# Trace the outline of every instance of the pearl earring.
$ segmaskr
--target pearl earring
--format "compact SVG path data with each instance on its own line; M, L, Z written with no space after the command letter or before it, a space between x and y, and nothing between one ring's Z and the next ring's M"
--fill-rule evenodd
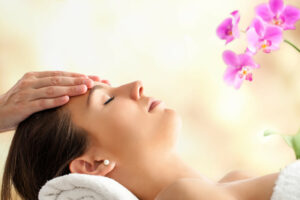
M104 164L105 166L109 165L110 161L109 163L109 160L104 160Z

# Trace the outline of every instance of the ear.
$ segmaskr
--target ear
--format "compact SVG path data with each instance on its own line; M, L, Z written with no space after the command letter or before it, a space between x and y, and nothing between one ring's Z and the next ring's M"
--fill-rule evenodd
M71 173L79 173L84 174L97 175L104 176L106 175L113 170L115 166L115 162L111 161L110 162L108 165L104 165L104 163L103 163L105 159L98 159L96 160L89 157L85 155L82 156L77 158L70 162L69 167Z

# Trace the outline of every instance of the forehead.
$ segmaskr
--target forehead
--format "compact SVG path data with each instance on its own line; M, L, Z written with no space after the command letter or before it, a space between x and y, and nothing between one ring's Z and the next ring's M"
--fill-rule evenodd
M87 102L89 98L91 99L93 94L91 93L96 93L94 92L98 90L98 88L103 88L107 87L107 85L103 83L95 83L95 85L93 88L89 89L88 90L85 94L71 97L69 101L65 106L65 108L69 110L71 112L71 116L73 114L79 115L84 114L84 113L87 109Z
M90 89L88 94L87 101L87 106L89 106L91 99L95 91L98 90L105 89L105 86L98 84L94 86L94 87Z
M78 114L82 114L82 113L86 108L86 103L88 96L90 92L90 90L88 90L85 94L71 97L70 98L69 102L64 106L65 108L63 109L67 109L71 114L71 116L77 115Z

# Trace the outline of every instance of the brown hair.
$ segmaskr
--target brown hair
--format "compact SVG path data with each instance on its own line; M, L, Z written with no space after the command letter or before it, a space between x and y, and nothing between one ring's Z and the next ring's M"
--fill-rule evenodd
M76 158L83 154L86 150L88 145L87 133L73 124L69 112L61 107L58 108L50 109L33 114L28 118L19 124L12 140L5 166L3 177L2 185L1 200L12 200L11 190L13 185L19 195L25 200L37 200L40 188L50 179L70 173L69 168L69 163Z

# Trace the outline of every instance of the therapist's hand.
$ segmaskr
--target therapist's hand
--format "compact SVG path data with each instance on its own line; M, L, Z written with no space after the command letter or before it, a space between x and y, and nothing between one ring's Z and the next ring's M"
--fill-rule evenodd
M41 72L31 72L27 73L7 92L0 96L0 132L2 132L15 129L19 123L34 113L43 110L60 106L65 104L69 101L69 97L83 94L87 92L88 88L93 87L95 81L107 83L109 84L107 80L101 81L98 76L89 76L81 74L61 71L45 71Z

